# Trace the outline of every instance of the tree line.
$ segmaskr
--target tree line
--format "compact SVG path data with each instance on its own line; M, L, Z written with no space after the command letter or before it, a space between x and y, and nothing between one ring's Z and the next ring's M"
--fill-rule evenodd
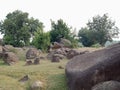
M85 46L89 47L97 43L98 43L102 46L104 45L107 40L111 41L113 37L119 34L119 30L117 26L115 26L115 22L110 19L107 14L105 14L102 16L98 15L94 17L93 17L91 21L89 20L85 27L82 27L76 35L71 32L75 30L73 28L68 26L62 19L57 20L57 22L51 20L51 30L50 30L47 32L44 31L44 24L37 19L33 18L34 17L29 18L29 14L27 12L23 12L19 10L16 10L11 13L8 13L6 17L3 21L0 22L0 31L4 36L3 35L3 40L4 44L7 44L12 45L16 47L20 47L32 45L39 49L44 50L42 51L47 51L47 48L51 43L60 41L60 38L64 38L70 40L72 44L72 47L77 47L80 45L77 43L81 43ZM74 37L78 37L77 39Z

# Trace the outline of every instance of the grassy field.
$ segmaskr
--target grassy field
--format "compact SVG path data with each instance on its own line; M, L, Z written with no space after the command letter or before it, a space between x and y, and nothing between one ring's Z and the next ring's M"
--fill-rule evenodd
M66 80L65 75L65 71L66 70L57 68L60 66L65 67L65 66L68 61L69 60L62 60L58 63L52 63L48 60L41 60L39 65L35 65L25 66L24 67L25 63L24 61L20 61L20 62L13 66L9 66L4 64L2 60L0 60L0 90L30 90L30 84L37 80L39 80L43 82L43 89L41 90L67 90ZM29 79L28 81L24 83L17 81L24 76L29 74L30 80Z

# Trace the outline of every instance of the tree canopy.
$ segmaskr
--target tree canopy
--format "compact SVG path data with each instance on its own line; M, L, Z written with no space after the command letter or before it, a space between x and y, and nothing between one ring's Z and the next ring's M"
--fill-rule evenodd
M87 25L87 29L80 28L82 29L78 31L80 32L79 33L78 35L85 46L91 46L93 44L98 43L102 45L103 46L105 42L109 40L109 41L112 40L112 39L114 36L119 34L119 30L118 27L115 26L115 22L110 19L107 14L102 15L104 16L100 16L98 15L92 18L92 21L88 21Z
M70 33L70 29L65 22L61 19L56 22L58 23L56 23L53 21L51 21L51 29L50 33L51 37L51 42L55 42L55 41L59 42L60 38L64 38L63 37L67 39L69 38Z
M29 20L28 16L29 14L25 12L23 12L19 10L15 10L14 12L10 13L8 13L5 20L1 22L0 27L0 31L3 35L4 33L3 40L5 44L9 44L15 46L19 47L18 46L28 45L30 42L31 35L33 35L36 30L37 32L37 28L43 28L43 24L36 19L36 21L34 18L30 18Z

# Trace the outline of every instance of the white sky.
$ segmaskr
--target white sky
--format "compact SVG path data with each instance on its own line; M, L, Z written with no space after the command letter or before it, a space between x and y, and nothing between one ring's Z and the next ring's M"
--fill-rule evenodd
M5 16L10 12L12 12L16 10L22 10L24 12L28 12L30 17L34 17L35 19L39 19L40 21L44 23L45 29L46 31L50 30L50 19L54 20L52 21L57 21L58 19L62 19L70 26L77 29L78 31L82 26L83 28L88 21L90 19L94 16L99 14L100 15L104 15L102 14L108 13L109 17L116 21L116 27L117 25L120 29L119 24L120 26L120 4L119 2L120 0L0 0L0 20L6 19L5 18Z

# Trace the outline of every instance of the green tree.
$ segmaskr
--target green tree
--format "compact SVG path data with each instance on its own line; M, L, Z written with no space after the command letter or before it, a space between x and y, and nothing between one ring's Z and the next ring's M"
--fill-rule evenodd
M71 29L73 28L69 27L68 26L62 19L59 19L56 24L54 21L51 21L51 31L50 32L51 42L59 42L60 40L60 38L64 38L70 40L72 44L72 47L77 47L78 43L79 42L75 39L73 38L76 36L71 33Z
M37 28L41 26L42 29L42 23L39 22L39 21L32 18L30 20L28 17L28 13L20 11L21 10L15 10L14 12L10 13L8 13L5 20L3 21L1 21L0 27L0 31L3 35L4 33L3 40L5 44L8 44L19 47L19 46L28 45L29 45L30 41L30 39L33 34L37 29Z
M111 40L112 40L112 36L113 38L114 36L119 34L119 30L118 27L115 26L115 22L114 22L109 18L107 14L102 15L104 16L100 16L98 15L92 18L92 21L88 21L87 26L86 28L83 28L80 30L79 31L78 37L79 35L81 42L82 40L83 45L88 46L92 46L90 45L98 43L103 46L106 41Z
M28 22L29 28L29 30L31 34L31 37L34 37L34 33L38 30L36 29L41 29L39 30L43 31L44 26L42 22L38 22L40 21L38 19L34 19L33 17L29 19L29 24Z
M40 49L44 52L47 52L48 47L50 44L50 36L49 32L44 32L40 30L42 29L38 29L36 33L35 32L35 37L33 39L32 43L36 48Z
M64 38L63 37L67 39L71 36L69 36L70 34L70 29L65 22L64 23L62 19L58 20L56 24L54 21L51 21L51 29L50 34L51 38L51 42L55 42L55 41L59 42L60 38Z
M104 16L100 16L98 15L92 18L92 21L89 21L87 24L87 25L90 31L91 30L97 32L94 34L98 34L94 36L97 36L95 37L97 42L101 44L103 46L106 41L111 40L112 40L112 36L113 38L114 36L119 34L119 30L118 27L115 26L115 22L110 19L107 14L102 15Z
M88 30L88 28L84 27L86 28L82 28L80 29L78 34L80 42L82 42L83 45L87 47L89 47L94 44L95 44L95 38L94 38L96 34L95 33L94 31Z

